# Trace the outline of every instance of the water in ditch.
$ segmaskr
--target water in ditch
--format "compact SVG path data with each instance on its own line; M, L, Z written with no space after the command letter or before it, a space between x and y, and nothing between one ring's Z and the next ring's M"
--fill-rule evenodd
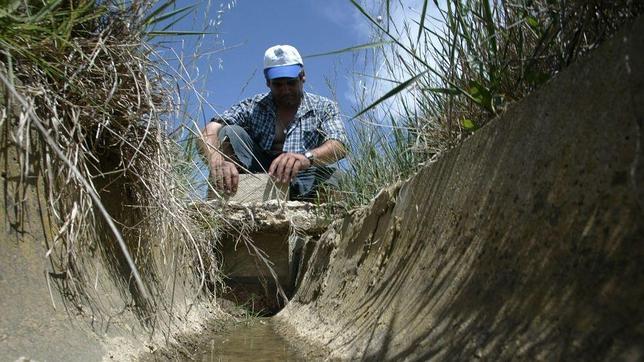
M285 339L275 332L269 318L256 318L239 324L232 327L215 336L204 346L200 350L194 359L198 361L296 361L302 361L306 359L291 345Z

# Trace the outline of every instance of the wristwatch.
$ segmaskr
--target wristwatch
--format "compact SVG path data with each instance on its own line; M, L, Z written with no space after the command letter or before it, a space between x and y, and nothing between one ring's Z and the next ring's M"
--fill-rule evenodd
M314 164L315 158L314 154L310 151L306 151L304 154L304 155L310 162L312 166L313 162Z

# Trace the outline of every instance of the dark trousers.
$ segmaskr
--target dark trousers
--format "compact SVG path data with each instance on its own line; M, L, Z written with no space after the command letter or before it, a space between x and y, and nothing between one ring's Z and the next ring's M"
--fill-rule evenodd
M272 161L279 155L274 155L260 148L242 127L235 125L225 125L219 130L218 137L224 154L232 158L232 161L236 163L241 173L267 173ZM311 167L305 170L300 171L296 177L290 182L290 200L313 201L316 197L316 192L320 185L325 184L333 184L332 176L336 170L334 167L324 166L320 167Z

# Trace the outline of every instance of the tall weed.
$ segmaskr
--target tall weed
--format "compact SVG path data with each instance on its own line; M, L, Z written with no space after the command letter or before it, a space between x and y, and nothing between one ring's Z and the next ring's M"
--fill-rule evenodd
M509 104L526 96L576 59L596 47L623 25L642 13L644 6L641 2L626 0L610 2L599 0L584 1L572 0L557 1L547 0L476 0L418 1L410 12L408 2L387 0L375 2L351 0L355 7L373 27L373 43L382 43L371 63L379 65L368 83L375 88L382 87L382 78L394 83L380 98L362 98L362 108L352 121L358 125L362 122L370 125L355 133L357 144L353 150L350 174L341 185L346 193L358 195L355 199L356 205L371 198L379 188L414 171L422 163L430 160L457 143L501 113ZM400 17L396 11L407 8L406 16Z
M174 0L156 3L145 0L123 1L3 0L0 9L0 87L4 98L0 121L3 150L15 150L20 168L19 183L12 194L18 201L27 198L27 185L35 179L43 183L46 215L41 215L44 227L53 229L53 237L47 240L45 254L49 262L47 284L58 286L61 294L80 314L90 314L104 328L126 308L134 312L146 327L157 328L161 320L169 323L178 291L185 287L188 299L204 296L221 282L219 259L215 253L216 231L212 213L193 207L192 190L179 170L186 169L183 149L168 135L167 114L176 109L174 94L177 79L162 66L160 59L151 57L158 50L151 40L160 35L178 34L168 27L192 8L174 8ZM16 221L38 216L18 203L14 210ZM109 284L117 286L118 296L109 294ZM9 153L3 152L5 168Z

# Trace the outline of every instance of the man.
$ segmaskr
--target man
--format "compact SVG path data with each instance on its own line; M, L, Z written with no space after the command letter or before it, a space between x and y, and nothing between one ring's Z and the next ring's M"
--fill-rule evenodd
M289 183L291 199L309 200L315 197L316 188L330 176L333 170L329 165L343 158L346 154L346 134L335 103L323 97L304 92L303 87L306 79L301 56L295 48L289 45L276 45L266 50L264 57L264 75L270 92L249 98L233 106L219 117L213 119L202 131L202 151L208 163L216 189L232 194L236 193L239 180L239 172L261 173L268 172L277 183Z

